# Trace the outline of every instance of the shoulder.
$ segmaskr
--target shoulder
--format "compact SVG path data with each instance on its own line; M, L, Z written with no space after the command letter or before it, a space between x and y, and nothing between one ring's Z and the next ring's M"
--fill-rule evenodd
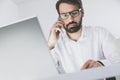
M113 34L106 29L107 28L97 26L91 27L93 26L84 26L84 32L86 32L89 36L93 36L98 38L102 40L109 39L113 39L116 38L112 35Z
M84 26L84 30L87 32L91 32L95 34L105 34L110 33L108 30L102 27L96 26L92 27L94 26Z
M84 29L88 30L97 31L106 31L108 30L104 28L99 26L84 26Z

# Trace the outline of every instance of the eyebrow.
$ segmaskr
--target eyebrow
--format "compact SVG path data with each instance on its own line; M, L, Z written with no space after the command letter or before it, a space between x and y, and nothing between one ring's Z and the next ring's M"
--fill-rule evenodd
M60 14L64 14L69 13L74 11L81 10L81 9L82 8L71 11L63 13L58 13Z

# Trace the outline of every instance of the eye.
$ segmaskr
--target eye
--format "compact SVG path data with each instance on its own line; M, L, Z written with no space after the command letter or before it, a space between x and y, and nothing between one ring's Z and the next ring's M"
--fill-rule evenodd
M78 15L79 12L78 11L74 11L72 12L71 13L72 16Z
M65 14L61 14L60 16L63 20L64 19L68 17L68 15L64 13Z

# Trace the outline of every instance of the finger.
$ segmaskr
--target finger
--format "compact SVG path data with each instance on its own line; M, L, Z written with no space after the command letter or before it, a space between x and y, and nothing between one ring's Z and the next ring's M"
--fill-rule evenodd
M103 66L103 65L96 61L96 64L95 62L94 67L98 67Z
M92 60L90 63L88 68L93 68L96 63L97 62Z
M55 32L60 32L61 34L62 30L59 28L55 28Z
M61 30L60 29L63 28L63 24L61 22L57 21L58 22L55 22L52 28L52 29L56 30L55 29L57 30ZM58 29L58 28L59 28L59 29Z
M82 66L81 70L87 69L89 66L90 61L88 61Z
M57 27L59 26L59 28L64 28L64 23L60 21L58 21L54 24L56 28Z
M60 30L64 29L64 25L63 24L59 24L55 27L62 29Z
M56 28L59 28L62 33L64 32L64 30L63 25L60 25Z
M59 20L56 22L63 24L65 23L61 20Z
M86 61L84 65L82 66L81 70L91 68L93 66L94 62L94 61L90 59L91 60Z

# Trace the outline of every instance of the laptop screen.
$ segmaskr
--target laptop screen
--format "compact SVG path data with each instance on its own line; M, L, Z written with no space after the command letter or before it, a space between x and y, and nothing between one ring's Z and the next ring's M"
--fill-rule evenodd
M37 17L36 17L25 20L0 28L0 79L3 80L40 80L41 78L45 78L58 75L58 73L53 62L50 54L49 51L46 40L45 40L39 23Z

